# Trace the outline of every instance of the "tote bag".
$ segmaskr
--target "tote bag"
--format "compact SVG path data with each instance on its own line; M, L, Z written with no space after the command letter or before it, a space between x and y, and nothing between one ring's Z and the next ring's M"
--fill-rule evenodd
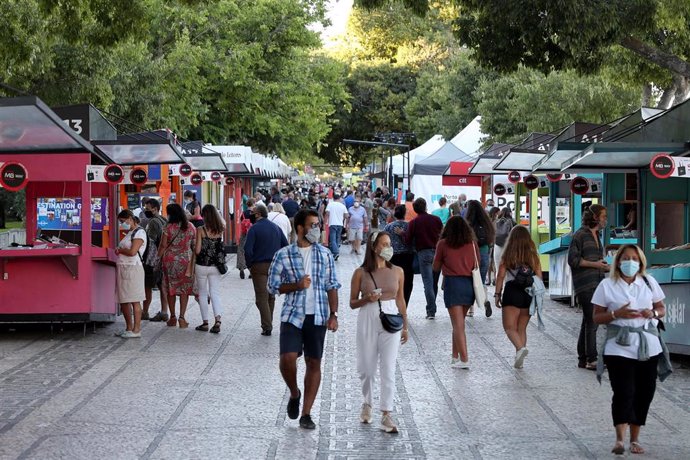
M472 271L472 283L475 297L475 301L478 307L483 308L486 301L487 297L485 289L480 270L480 265L476 255L476 245L473 251L475 259L475 267Z

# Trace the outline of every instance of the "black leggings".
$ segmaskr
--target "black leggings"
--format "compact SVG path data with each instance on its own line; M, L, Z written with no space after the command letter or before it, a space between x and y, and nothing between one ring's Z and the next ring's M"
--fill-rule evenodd
M604 360L607 367L613 392L612 405L613 426L621 424L645 425L647 416L656 388L658 356L652 357L647 362L618 356L605 355Z

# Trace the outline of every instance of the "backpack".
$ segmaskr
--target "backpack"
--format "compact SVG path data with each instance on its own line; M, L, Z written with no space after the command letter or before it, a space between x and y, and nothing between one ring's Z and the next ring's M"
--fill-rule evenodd
M478 226L474 228L474 229L477 239L477 245L480 247L488 245L488 241L487 234L486 230L481 226Z
M531 267L525 265L521 265L512 270L507 270L512 274L514 278L513 282L520 288L527 288L532 286L534 281L533 277L535 274Z
M514 226L513 220L506 218L502 218L496 221L496 229L495 244L500 247L504 246L511 231Z

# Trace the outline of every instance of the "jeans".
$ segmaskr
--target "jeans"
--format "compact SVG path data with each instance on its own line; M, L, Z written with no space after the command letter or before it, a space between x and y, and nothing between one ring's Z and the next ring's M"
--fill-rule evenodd
M208 298L210 295L214 316L221 316L223 312L220 292L221 274L215 266L208 266L196 265L195 270L195 274L198 287L200 312L203 321L208 321Z
M254 263L250 269L256 298L256 304L260 314L261 320L261 327L263 331L272 331L272 324L275 302L275 296L269 293L267 288L268 280L268 273L271 262L263 262L259 263Z
M594 308L591 301L594 291L587 291L577 294L577 302L582 309L583 317L577 346L578 358L580 363L587 363L596 362L598 356L597 352L596 337L598 327L593 320L593 312Z
M417 255L419 260L420 272L423 280L426 303L427 316L435 316L436 312L436 299L438 291L439 272L434 273L432 267L435 254L435 249L426 249L418 251Z
M480 252L480 256L479 263L480 267L480 272L483 282L486 282L488 272L490 263L490 252Z
M332 254L335 256L339 255L339 249L341 241L343 229L343 226L334 225L329 227L329 248Z

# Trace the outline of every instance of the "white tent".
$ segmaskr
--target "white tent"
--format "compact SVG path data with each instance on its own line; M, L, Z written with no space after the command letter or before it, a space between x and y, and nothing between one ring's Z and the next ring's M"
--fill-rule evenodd
M409 152L410 162L410 173L413 167L416 162L428 157L444 145L445 141L442 135L437 134L418 147ZM404 154L394 155L392 159L393 163L393 172L395 175L402 176L407 174L407 162L404 158Z
M477 116L463 129L454 137L449 141L468 155L472 157L477 157L480 153L483 141L487 136L481 130L481 116Z

